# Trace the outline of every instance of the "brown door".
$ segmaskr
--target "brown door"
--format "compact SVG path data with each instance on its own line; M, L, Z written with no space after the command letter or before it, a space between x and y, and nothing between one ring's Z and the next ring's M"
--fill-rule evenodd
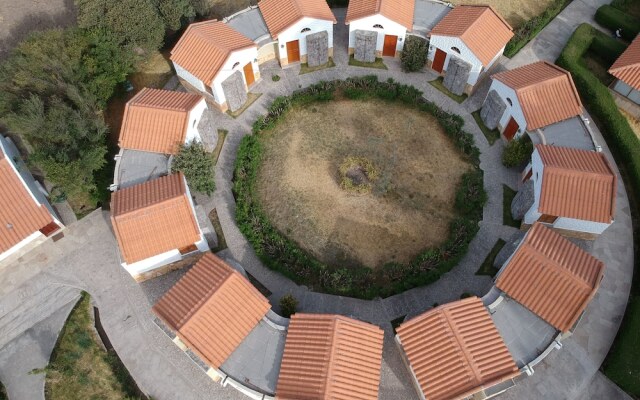
M559 217L550 215L544 214L543 214L538 218L538 222L551 224L554 223L557 219Z
M243 69L246 82L247 86L248 87L255 82L255 78L251 62L250 62L245 65Z
M432 64L432 69L440 73L442 73L447 54L447 53L439 49L436 49L434 60Z
M184 255L195 251L197 250L197 246L195 244L191 244L193 245L186 246L179 249L180 254Z
M40 232L44 235L48 237L59 230L61 228L54 222L52 222L40 229Z
M299 41L297 40L293 41L291 41L286 44L287 49L288 63L291 63L300 61L300 58Z
M512 140L516 133L519 127L517 123L514 119L513 116L509 121L503 133L505 137L508 141Z
M384 56L388 56L395 57L398 37L393 35L385 35L384 40L384 44L382 54Z
M528 180L532 177L532 168L530 168L522 180L524 182Z

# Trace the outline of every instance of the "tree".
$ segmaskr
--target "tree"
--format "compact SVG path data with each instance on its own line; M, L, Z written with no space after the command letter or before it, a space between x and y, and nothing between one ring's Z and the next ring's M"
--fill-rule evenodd
M291 294L287 294L280 299L279 303L281 310L283 316L287 318L291 318L291 315L295 314L297 307L299 303L297 299Z
M427 59L428 46L425 39L415 36L406 36L405 42L401 56L401 64L404 72L413 72L420 71L425 66Z
M197 13L191 0L158 0L157 8L165 24L165 28L169 30L176 31L180 29L184 20L193 18Z
M204 150L204 146L200 142L194 141L185 145L181 145L179 150L175 157L171 166L172 170L182 172L185 176L188 182L190 189L209 195L215 190L214 169L213 157Z
M512 139L506 146L502 155L502 162L505 167L515 167L520 166L530 159L531 154L533 151L533 146L531 140L527 137L521 137L523 138Z

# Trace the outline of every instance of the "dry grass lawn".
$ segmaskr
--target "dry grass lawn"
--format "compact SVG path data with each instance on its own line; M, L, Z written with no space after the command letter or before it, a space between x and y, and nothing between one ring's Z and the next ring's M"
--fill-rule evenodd
M446 136L435 118L423 112L384 102L339 100L292 109L279 123L276 128L263 135L264 156L258 179L258 194L263 207L273 225L323 262L335 265L363 265L376 268L390 261L409 262L423 249L441 244L447 238L449 222L454 215L453 207L455 192L462 175L471 168ZM339 167L347 156L364 157L373 162L380 173L370 194L358 195L344 191L339 185Z
M619 109L622 115L626 118L630 125L632 129L635 133L638 138L640 139L640 120L637 119L632 115L621 109Z
M492 5L500 14L512 27L516 28L522 23L543 12L554 0L540 0L536 1L526 0L451 0L451 3L458 5L466 4L471 5Z

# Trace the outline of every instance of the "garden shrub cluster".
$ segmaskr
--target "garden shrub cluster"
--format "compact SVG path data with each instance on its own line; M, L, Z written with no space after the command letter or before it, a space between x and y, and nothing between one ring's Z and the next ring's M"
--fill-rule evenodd
M540 14L528 20L514 30L514 35L505 47L504 56L511 58L516 54L531 40L573 0L556 0Z
M171 166L172 171L181 171L184 175L189 185L189 188L198 192L210 195L215 191L214 168L214 164L212 155L206 152L202 143L195 141L187 144L181 144Z
M405 42L401 56L401 64L404 72L415 72L423 69L427 61L428 45L426 40L417 36L410 35L406 37Z
M628 41L632 41L640 32L640 20L625 12L606 4L600 7L597 11L594 18L601 25L613 31L617 30L618 28L622 28L621 36Z
M274 100L266 115L259 118L253 125L253 135L245 137L240 144L235 165L233 190L237 201L236 216L239 228L252 245L260 259L271 269L278 271L298 283L308 285L314 290L330 293L368 299L379 296L384 297L433 282L456 265L466 253L469 244L478 231L484 205L487 198L483 188L483 174L479 167L479 153L472 135L463 129L464 122L462 118L444 111L422 97L422 93L418 89L389 80L380 83L376 76L364 76L340 81L322 82L299 91L288 97L280 97ZM458 189L455 203L457 215L451 223L448 238L441 246L424 250L409 264L390 263L376 270L365 267L348 268L321 263L276 229L269 221L259 204L256 187L263 149L259 135L273 128L286 111L295 105L304 105L312 102L332 100L337 90L349 99L381 99L387 101L398 101L410 107L415 107L436 117L446 133L476 168L462 176L462 183Z
M533 144L526 134L523 137L511 140L506 146L502 155L502 162L504 166L509 168L521 166L530 160L531 155L533 151Z

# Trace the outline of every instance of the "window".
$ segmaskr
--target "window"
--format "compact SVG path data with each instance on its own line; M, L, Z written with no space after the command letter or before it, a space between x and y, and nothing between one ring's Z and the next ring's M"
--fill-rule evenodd
M513 106L513 103L511 99L510 98L506 98L506 100L509 105L509 106Z
M460 54L460 52L459 48L455 47L451 47L451 50L458 54Z
M307 28L302 29L301 32L302 33L308 32L312 30L311 29L307 27Z
M232 69L234 69L240 65L240 62L236 62L235 64L234 62Z
M372 27L375 29L384 29L384 27L383 26L379 24L376 24Z

